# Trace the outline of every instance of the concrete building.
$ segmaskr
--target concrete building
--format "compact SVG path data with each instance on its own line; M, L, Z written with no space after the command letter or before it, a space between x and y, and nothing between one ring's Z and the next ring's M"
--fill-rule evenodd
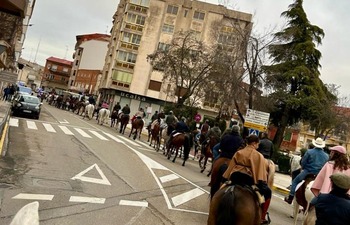
M97 87L102 75L102 72L108 48L108 44L110 39L110 35L104 34L100 34L96 33L94 34L88 34L80 35L76 36L76 40L75 51L73 55L74 62L73 63L71 74L69 82L69 89L74 92L88 94L93 94L95 95L99 92Z
M37 88L41 87L42 78L43 74L44 67L40 65L21 58L19 58L18 63L19 71L17 81L19 81L25 84L29 87L31 87L33 91L37 90Z
M100 88L100 99L111 103L111 108L117 101L123 106L128 103L131 108L132 113L136 112L140 107L147 108L147 112L151 114L162 107L166 101L175 101L167 95L166 89L172 87L163 81L163 75L160 71L153 70L150 64L147 60L147 56L170 43L175 33L182 31L195 31L199 39L209 45L216 44L219 40L212 38L213 25L220 23L223 27L217 27L217 32L223 32L224 28L229 33L233 25L246 26L251 25L251 14L244 13L228 9L223 6L192 0L121 0L114 16L113 27L111 33L111 39L106 57ZM202 108L209 108L209 106L204 106Z
M49 57L46 61L42 79L42 87L45 91L50 92L54 91L58 94L62 94L63 91L67 91L68 89L68 84L70 77L73 62L67 60L54 57Z

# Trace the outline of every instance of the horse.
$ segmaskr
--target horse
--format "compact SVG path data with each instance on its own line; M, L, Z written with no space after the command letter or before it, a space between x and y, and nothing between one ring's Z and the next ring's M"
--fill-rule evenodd
M153 129L151 129L151 138L149 146L150 145L151 147L153 140L154 142L154 148L157 150L159 150L160 146L160 125L158 122L154 124Z
M133 134L133 138L134 140L138 137L140 140L141 133L144 125L144 121L141 119L137 119L139 118L135 119L132 123L132 127L130 132L129 137Z
M302 183L298 184L294 199L293 200L293 211L294 225L298 224L297 223L299 210L299 206L303 207L302 213L303 211L303 220L306 221L311 221L312 217L310 215L309 219L305 219L308 217L309 209L310 204L309 204L314 197L314 195L311 191L311 188L315 178L315 175L311 174L306 176L306 177Z
M168 136L168 130L167 132L168 127L166 123L161 123L160 126L160 141L161 143L163 139L163 153L165 156L166 152L166 145L168 141L170 138L169 134Z
M209 136L209 141L207 144L203 144L202 147L201 155L199 160L199 164L201 171L199 172L204 173L202 172L206 169L206 165L209 158L211 158L213 159L212 149L218 142L217 138L213 136L211 136L210 138ZM211 172L211 169L207 175L208 176L210 176ZM204 163L203 161L204 158Z
M207 225L210 225L237 224L244 225L261 225L261 211L259 199L256 193L251 187L235 184L233 185L225 186L221 189L216 192L211 200Z
M106 119L107 121L108 119L110 114L110 110L105 108L102 108L99 110L97 123L101 125L103 125Z
M90 120L91 120L93 116L94 109L94 105L90 104L86 105L88 106L85 106L83 119L85 119L86 115L89 119Z
M120 121L120 133L123 134L124 134L126 127L129 122L130 118L129 114L127 114L121 113L118 117L117 121L117 125Z
M113 110L111 116L111 123L110 127L114 127L115 125L119 126L118 125L117 121L118 123L118 118L119 112L115 110Z
M177 133L179 134L174 134L174 136L171 141L167 147L167 151L166 155L169 160L171 156L173 152L174 153L174 157L172 161L174 164L176 159L177 158L179 149L183 146L184 148L184 160L182 164L182 166L185 166L185 163L189 156L190 148L191 148L190 143L190 136L187 135L189 134Z

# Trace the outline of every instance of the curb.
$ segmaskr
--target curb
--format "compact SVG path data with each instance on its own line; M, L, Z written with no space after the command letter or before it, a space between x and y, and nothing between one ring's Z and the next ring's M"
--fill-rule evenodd
M289 194L289 190L285 188L283 188L277 185L274 185L273 188L273 190L285 195L288 195Z

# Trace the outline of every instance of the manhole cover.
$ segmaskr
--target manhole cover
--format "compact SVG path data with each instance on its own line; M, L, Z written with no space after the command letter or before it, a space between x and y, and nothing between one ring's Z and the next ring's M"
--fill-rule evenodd
M39 179L33 179L33 185L43 187L49 188L62 189L72 189L72 188L68 182L64 181L55 180Z

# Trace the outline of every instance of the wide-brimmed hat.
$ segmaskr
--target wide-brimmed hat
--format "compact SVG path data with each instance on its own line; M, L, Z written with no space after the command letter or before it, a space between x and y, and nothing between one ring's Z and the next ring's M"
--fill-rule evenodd
M347 175L343 173L335 173L330 176L330 178L335 185L340 188L343 189L347 190L350 189L350 176Z
M333 147L332 147L328 150L335 151L336 151L342 154L346 154L346 149L342 146L335 146Z
M320 138L315 139L317 140L312 140L312 143L315 147L320 148L324 148L325 146L325 141L323 141L323 139L319 137Z

